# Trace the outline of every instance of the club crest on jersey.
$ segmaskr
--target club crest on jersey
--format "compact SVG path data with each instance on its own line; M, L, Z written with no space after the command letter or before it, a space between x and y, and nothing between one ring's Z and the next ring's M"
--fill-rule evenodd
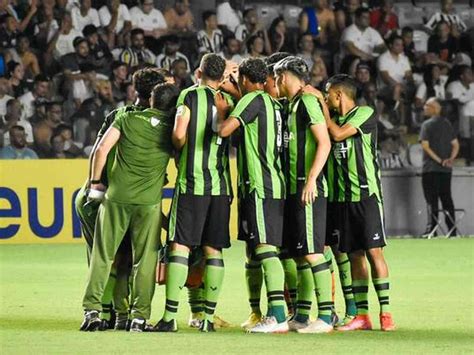
M336 159L346 159L348 156L348 152L351 148L353 144L349 141L344 141L342 142L337 142L333 144L333 153Z
M152 117L150 121L152 126L155 127L160 123L160 120L158 118L154 117Z

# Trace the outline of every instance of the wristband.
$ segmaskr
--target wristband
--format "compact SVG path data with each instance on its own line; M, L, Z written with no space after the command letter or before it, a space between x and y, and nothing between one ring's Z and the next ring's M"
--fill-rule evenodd
M98 190L94 189L89 189L88 198L89 199L98 200L102 200L106 192Z
M98 184L102 182L99 180L90 180L90 183L93 184Z

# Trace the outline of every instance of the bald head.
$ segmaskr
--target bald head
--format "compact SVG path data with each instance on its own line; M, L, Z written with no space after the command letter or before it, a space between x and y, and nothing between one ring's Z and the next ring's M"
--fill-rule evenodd
M440 102L435 98L431 98L426 101L426 102L423 108L425 116L430 117L438 116L441 114L441 110L442 108Z

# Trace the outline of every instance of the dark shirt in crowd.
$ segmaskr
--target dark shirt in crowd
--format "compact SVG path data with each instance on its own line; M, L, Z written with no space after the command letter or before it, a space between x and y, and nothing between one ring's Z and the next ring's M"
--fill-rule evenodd
M432 117L424 122L421 127L420 136L420 141L428 141L430 147L442 160L450 158L452 147L451 143L456 137L451 123L445 117ZM442 166L442 165L435 161L425 152L423 152L423 173L434 172L450 172L452 168Z
M448 37L447 41L441 42L438 36L434 35L429 38L428 43L428 52L438 54L441 60L448 62L452 60L454 55L457 51L458 47L457 42L455 38L451 36Z

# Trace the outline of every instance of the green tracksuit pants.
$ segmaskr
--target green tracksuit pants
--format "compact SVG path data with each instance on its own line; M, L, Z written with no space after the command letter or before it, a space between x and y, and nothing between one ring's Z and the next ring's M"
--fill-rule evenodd
M118 203L105 199L100 206L96 223L90 269L85 293L83 301L83 308L87 310L96 310L101 311L101 300L115 255L127 231L129 232L131 240L133 257L132 318L138 318L149 319L151 311L151 301L154 293L156 266L160 244L161 212L161 202L155 205L135 205Z

